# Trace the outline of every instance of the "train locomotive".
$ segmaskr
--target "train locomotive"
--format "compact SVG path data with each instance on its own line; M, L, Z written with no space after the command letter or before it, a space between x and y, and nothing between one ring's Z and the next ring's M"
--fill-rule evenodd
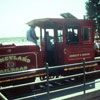
M60 18L43 18L41 19L36 19L31 21L27 23L30 26L34 25L37 27L39 36L39 44L37 45L28 45L16 46L15 44L9 45L5 45L1 44L0 47L0 74L13 73L11 72L23 71L33 69L44 68L46 63L48 63L48 66L54 66L52 67L63 65L78 63L83 61L83 59L84 57L86 61L92 61L96 59L96 57L99 57L100 55L98 51L100 51L99 50L98 46L95 46L99 43L95 42L94 41L94 21L92 20L70 19L64 18L66 19ZM6 84L7 85L8 83L11 84L19 82L24 82L35 81L35 78L38 77L45 77L46 73L47 72L43 71L38 72L36 71L33 73L18 75L18 74L12 77L6 77L0 78L0 84L2 85ZM70 67L66 67L66 68L50 70L50 76L57 76L61 75L63 76L82 72L82 66L74 66ZM100 68L99 63L92 63L94 64L90 64L86 65L86 71L87 71L99 70ZM47 47L47 41L46 37L47 35L47 31L51 37L52 36L51 42L53 48L51 53L48 52Z

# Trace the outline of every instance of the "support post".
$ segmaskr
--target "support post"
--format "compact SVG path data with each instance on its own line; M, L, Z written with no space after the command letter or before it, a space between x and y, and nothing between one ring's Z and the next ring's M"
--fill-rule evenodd
M48 100L50 100L49 87L49 72L48 67L48 63L46 63L46 67L47 75L47 90Z
M84 93L85 95L86 91L85 89L86 85L86 80L85 67L85 58L83 58L83 68L84 78L83 82L84 80L84 87L83 85Z

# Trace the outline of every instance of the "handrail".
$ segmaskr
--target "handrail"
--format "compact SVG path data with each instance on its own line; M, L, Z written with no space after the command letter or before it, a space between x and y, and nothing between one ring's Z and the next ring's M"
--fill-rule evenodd
M22 71L9 73L4 74L0 74L0 78L3 77L7 77L5 76L9 77L10 75L10 77L17 74L19 75L20 74L24 74L31 73L35 71L39 71L46 70L47 72L47 81L45 80L46 81L37 82L33 82L22 84L16 85L9 87L2 87L1 86L0 91L14 88L28 86L29 85L33 85L42 83L47 82L47 88L48 100L49 100L50 96L49 95L50 93L54 93L54 92L49 90L49 82L55 81L68 78L80 76L84 75L84 83L80 85L78 85L79 86L84 86L84 95L86 93L85 90L85 86L89 84L95 83L97 82L93 82L87 83L86 81L86 77L85 76L93 73L97 73L100 72L100 70L88 72L85 71L85 65L88 64L100 62L100 60L91 61L85 62L85 59L83 59L83 62L79 63L72 64L66 65L56 66L52 67L54 66L50 67L49 68L46 64L46 67L37 69L34 69ZM49 78L49 70L52 69L63 68L72 66L76 66L77 65L83 65L83 71L84 69L83 73L81 73L73 75L66 76L62 78L50 79ZM67 89L77 87L77 86L76 84L76 86L72 86L68 88L65 89ZM62 89L58 90L55 92L60 91L64 89Z
M8 100L4 95L0 92L0 100Z
M44 81L38 82L32 82L23 84L10 86L6 87L2 87L1 86L0 91L9 89L13 89L14 88L27 86L32 85L41 84L47 82L45 79ZM50 82L56 81L69 78L78 76L82 76L84 74L82 73L79 74L71 75L60 78L53 79L49 79L49 83ZM100 70L98 71L86 72L87 75L92 73L96 73L100 72Z
M45 66L44 68L33 69L22 71L14 72L8 73L0 74L0 78L3 78L1 77L5 76L9 77L9 75L21 74L26 73L24 74L29 73L31 73L37 71L42 71L46 70ZM48 65L48 69L54 69L61 68L70 67L78 65L83 65L83 62L79 62L81 63L77 63L65 65L53 66L49 67ZM95 63L100 62L100 60L94 60L96 61L90 61L84 63L86 64ZM10 75L10 77L11 77L11 76Z

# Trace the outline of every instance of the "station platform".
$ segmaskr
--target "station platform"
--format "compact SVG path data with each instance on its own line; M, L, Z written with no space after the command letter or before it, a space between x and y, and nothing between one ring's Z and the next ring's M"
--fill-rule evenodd
M92 92L84 94L85 95L80 95L66 99L62 99L65 100L100 100L100 90L99 90Z

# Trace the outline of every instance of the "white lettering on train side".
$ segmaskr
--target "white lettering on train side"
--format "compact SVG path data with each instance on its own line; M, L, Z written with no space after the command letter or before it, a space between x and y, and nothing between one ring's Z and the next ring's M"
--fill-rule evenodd
M30 63L30 59L25 57L19 56L18 57L14 56L7 56L9 57L4 57L0 58L0 63L10 60L14 60L21 61L28 63Z
M73 54L68 56L72 58L74 57L78 57L82 56L80 57L85 56L90 56L90 53L84 53L80 54Z
M29 68L26 66L21 67L11 68L10 68L2 70L0 70L0 74L13 72L22 71L27 70Z

